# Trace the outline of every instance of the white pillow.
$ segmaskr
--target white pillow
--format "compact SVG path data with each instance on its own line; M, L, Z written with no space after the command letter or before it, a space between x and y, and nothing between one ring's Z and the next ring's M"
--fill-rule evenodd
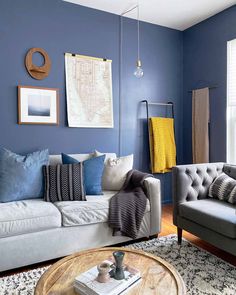
M121 189L125 181L127 173L133 168L133 155L134 154L123 157L117 158L108 158L105 162L102 180L102 186L103 190L108 190L117 191Z
M104 161L105 163L108 159L109 158L116 158L116 154L114 153L103 153L96 150L95 150L93 154L94 157L98 157L104 155L105 155L105 159Z

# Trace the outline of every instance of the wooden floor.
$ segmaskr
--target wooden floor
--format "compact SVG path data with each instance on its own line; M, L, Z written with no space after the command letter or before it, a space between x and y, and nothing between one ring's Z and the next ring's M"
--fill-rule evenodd
M183 237L197 246L206 250L226 261L236 266L236 256L234 256L223 251L203 241L197 237L184 231L183 232ZM158 237L165 236L171 234L176 234L176 227L173 225L172 220L172 205L164 205L162 211L162 228L161 232ZM57 261L58 260L52 260L54 261L50 261L26 267L15 270L8 271L0 273L0 277L8 275L10 275L24 271L26 271L39 267L41 267L49 265Z

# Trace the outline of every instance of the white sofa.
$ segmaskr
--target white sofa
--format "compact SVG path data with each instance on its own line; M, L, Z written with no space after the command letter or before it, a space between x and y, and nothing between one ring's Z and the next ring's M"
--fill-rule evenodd
M0 271L16 268L60 257L85 249L105 246L124 242L132 239L125 237L112 236L112 231L107 225L108 216L109 200L117 192L113 191L104 191L102 196L87 196L87 202L83 202L73 201L52 203L46 202L42 199L35 199L19 201L7 203L0 203ZM145 179L145 184L148 194L148 200L146 209L138 237L139 238L152 236L160 232L161 220L161 208L160 181L152 177ZM56 164L61 162L61 158L58 154L57 156L50 156L50 164ZM89 157L87 154L71 155L81 161ZM116 156L113 154L108 154L108 156Z

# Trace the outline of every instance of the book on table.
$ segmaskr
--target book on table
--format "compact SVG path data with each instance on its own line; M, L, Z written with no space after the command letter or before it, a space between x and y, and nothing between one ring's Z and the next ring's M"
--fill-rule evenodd
M124 294L132 287L136 286L140 282L141 278L140 272L136 269L132 267L126 266L124 269L125 279L121 280L115 280L112 276L107 283L101 283L96 280L98 273L97 266L95 266L76 277L74 284L75 291L82 295L115 295ZM108 264L113 265L113 262L107 260L103 262Z

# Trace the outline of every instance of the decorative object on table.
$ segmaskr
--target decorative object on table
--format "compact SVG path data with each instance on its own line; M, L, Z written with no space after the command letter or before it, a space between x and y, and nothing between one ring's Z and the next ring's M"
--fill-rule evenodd
M67 107L68 123L69 127L103 128L113 128L113 109L112 86L112 61L105 59L67 53L65 53L66 90L67 100Z
M110 272L110 264L105 262L102 263L97 266L98 272L99 272L96 280L101 283L107 283L110 279L109 270Z
M128 289L130 289L140 282L141 278L140 271L133 267L127 268L129 267L124 268L124 279L120 279L118 280L108 275L107 270L113 266L113 262L109 260L104 260L98 267L94 267L76 277L74 283L74 288L76 292L81 295L117 295L122 293ZM106 276L105 280L100 278L100 273L101 265L105 265L104 272L106 272ZM97 269L99 273L97 276Z
M59 89L55 88L34 87L30 86L18 86L18 124L44 124L59 125Z
M111 276L115 278L113 279L120 280L121 280L125 278L124 270L123 265L123 261L125 253L122 251L116 251L112 253L114 254L113 255L115 260L115 267L111 272Z
M35 78L33 79L41 80L47 77L49 74L51 67L51 61L47 53L44 49L40 48L31 48L27 53L25 59L25 65L27 70L31 77ZM33 54L36 53L36 52L42 55L42 56L44 60L44 64L41 66L37 66L33 64Z
M46 148L46 150L37 151L23 156L12 152L6 149L2 148L0 150L0 204L4 203L29 199L35 199L42 198L43 194L43 176L42 169L43 165L47 165L49 160L49 152ZM4 224L7 232L14 229L13 222L12 220L8 228L6 221ZM6 208L1 208L1 212L7 212ZM17 213L12 213L13 215L17 215ZM12 206L11 210L14 211ZM9 217L10 221L12 219Z
M139 11L140 9L139 0L138 0L136 5L134 7L130 8L121 14L121 39L122 41L123 27L123 16L124 16L130 12L131 12L136 9L137 11L137 56L136 67L134 71L134 76L138 78L142 78L144 74L144 72L142 68L142 63L140 57L140 22ZM121 43L122 45L122 42Z

